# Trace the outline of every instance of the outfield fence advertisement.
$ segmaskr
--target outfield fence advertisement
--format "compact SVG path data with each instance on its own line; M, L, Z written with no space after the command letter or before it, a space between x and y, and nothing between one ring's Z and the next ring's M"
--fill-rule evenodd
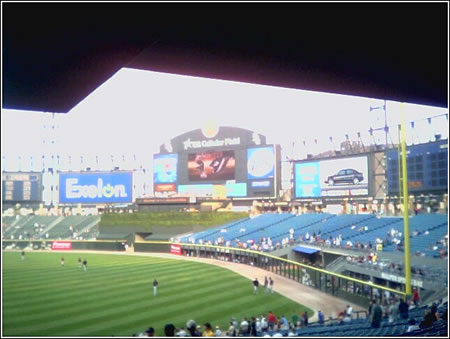
M70 241L53 241L52 244L52 250L72 250L72 242Z
M65 203L128 203L132 202L132 172L93 172L91 173L59 173L59 203Z
M170 247L170 253L173 254L178 255L182 255L182 249L181 245L175 244L171 244Z
M294 171L295 191L295 198L313 198L332 197L355 196L363 196L369 194L368 169L368 156L363 156L311 161L304 161L295 163Z

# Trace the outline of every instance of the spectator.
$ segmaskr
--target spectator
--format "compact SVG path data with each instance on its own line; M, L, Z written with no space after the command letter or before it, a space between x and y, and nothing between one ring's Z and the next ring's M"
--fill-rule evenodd
M320 324L324 324L324 315L321 311L320 309L318 312L318 320Z
M302 318L301 321L303 327L307 327L308 325L308 316L307 312L303 312Z
M388 318L389 323L391 323L397 319L398 313L398 306L395 300L392 300L390 303L388 310L388 314L389 320Z
M221 337L222 336L222 332L219 326L216 326L215 336L217 337Z
M282 315L281 320L281 324L280 329L283 330L289 330L289 325L288 321L284 315Z
M240 326L239 335L242 336L247 336L249 332L249 324L246 318L247 317L244 317L241 322Z
M413 301L415 306L418 307L420 299L419 292L418 294L418 289L416 288L414 288L413 293Z
M226 332L227 336L231 336L232 337L236 336L236 334L237 334L234 326L233 321L230 321L228 331Z
M175 326L172 324L170 323L165 325L164 332L166 337L174 337L175 335Z
M433 305L430 310L425 316L423 321L421 322L420 327L421 328L427 328L432 326L435 321L439 320L439 315L437 311L437 306L435 305Z
M154 329L153 327L149 327L144 333L145 336L149 337L153 337L154 335Z
M349 305L347 305L346 310L346 315L350 317L351 319L352 315L352 307Z
M383 313L381 306L375 300L373 303L371 317L371 326L374 328L379 328L380 326Z
M294 327L296 327L299 321L299 317L298 317L297 313L295 313L291 316L291 320Z
M256 318L254 317L251 318L250 326L249 335L253 337L256 337L257 335L256 322Z
M197 337L202 335L197 329L196 324L194 320L189 320L186 324L187 330L189 334L189 336Z
M209 337L214 337L215 335L215 333L213 331L210 323L205 323L204 326L205 329L202 335L202 336Z
M177 330L176 336L179 337L184 337L186 336L186 332L184 328L181 328Z
M370 303L368 308L368 312L367 313L369 317L371 314L374 302L373 300L370 300Z
M262 331L262 323L260 318L256 318L255 328L257 333L260 334Z
M410 319L408 322L409 325L406 332L412 332L412 331L420 329L420 328L417 324L415 319L413 318L414 319Z
M408 319L409 315L408 314L409 310L409 306L406 302L406 301L402 299L399 304L398 309L398 310L400 314L401 319Z
M276 317L272 312L271 310L268 314L267 320L269 329L272 330L273 330L274 326L277 321L277 319Z

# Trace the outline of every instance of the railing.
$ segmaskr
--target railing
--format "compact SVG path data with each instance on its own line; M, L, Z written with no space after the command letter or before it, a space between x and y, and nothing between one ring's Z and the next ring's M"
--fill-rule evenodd
M265 253L249 250L228 247L209 245L187 244L181 243L183 255L211 258L221 260L246 264L258 267L296 281L302 284L316 289L364 307L367 307L371 299L378 298L380 302L383 302L385 297L381 291L385 290L404 298L406 292L354 278L343 275L278 257Z

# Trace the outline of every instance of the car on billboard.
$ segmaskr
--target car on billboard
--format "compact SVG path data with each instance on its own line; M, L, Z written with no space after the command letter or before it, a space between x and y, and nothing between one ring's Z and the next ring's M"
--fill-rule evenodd
M363 174L353 169L342 169L336 174L328 177L328 179L324 182L331 186L338 184L352 184L356 185L363 181L364 179Z

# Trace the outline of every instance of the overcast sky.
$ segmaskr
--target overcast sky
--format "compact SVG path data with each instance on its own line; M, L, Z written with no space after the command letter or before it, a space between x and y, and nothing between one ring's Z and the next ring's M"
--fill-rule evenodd
M63 171L68 165L68 155L74 169L82 156L85 167L94 163L96 155L105 168L114 163L123 167L133 167L134 153L138 163L150 168L153 154L159 151L159 145L180 134L204 126L206 122L213 121L220 126L232 126L250 129L267 136L267 142L281 144L284 155L302 158L308 153L318 153L334 147L339 149L339 143L345 140L345 134L349 134L350 139L357 140L357 132L361 132L361 136L366 144L374 143L368 132L370 127L376 128L384 126L384 112L380 110L369 111L369 106L379 106L383 104L381 100L234 82L130 69L123 68L65 115L57 115L55 138L47 136L52 123L51 114L11 110L2 110L2 156L3 170L17 170L20 165L26 171L33 155L34 168L40 167L42 154L60 154ZM445 117L435 118L430 125L426 118L446 113L447 109L408 104L404 104L408 125L407 135L409 143L427 142L434 139L434 134L439 133L448 138L448 125ZM401 120L399 103L387 101L387 120L391 128L393 141L397 142L397 126ZM373 134L378 143L384 143L384 133L380 131ZM409 121L416 121L414 130L410 128ZM334 145L330 144L329 136L333 137ZM307 148L302 144L305 140Z

